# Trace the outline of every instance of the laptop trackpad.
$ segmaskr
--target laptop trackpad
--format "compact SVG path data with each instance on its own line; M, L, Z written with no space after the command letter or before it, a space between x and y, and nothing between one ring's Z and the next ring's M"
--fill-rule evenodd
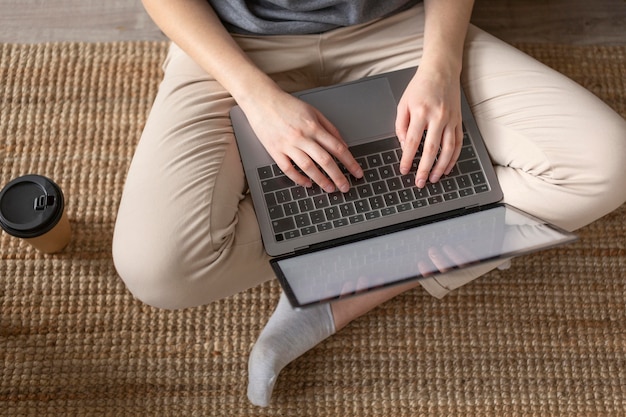
M329 88L304 94L299 96L304 101L312 105L324 114L339 131L345 141L351 144L360 142L367 139L386 137L395 133L395 120L397 104L387 79L382 77L359 81L336 88Z
M486 261L515 256L575 240L575 236L505 205L499 205L492 208L338 246L282 259L273 260L272 265L293 306L299 307L359 294L365 291L439 274L443 272L478 264Z

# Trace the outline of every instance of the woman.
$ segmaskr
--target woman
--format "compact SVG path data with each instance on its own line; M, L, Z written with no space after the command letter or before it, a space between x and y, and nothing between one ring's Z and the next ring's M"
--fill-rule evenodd
M365 76L420 65L397 107L396 130L403 152L400 170L407 172L425 131L424 151L416 173L416 188L437 181L451 170L460 152L461 140L460 84L464 87L501 183L505 202L571 231L612 211L626 200L626 186L622 170L626 157L626 122L594 96L568 79L469 24L472 0L376 1L293 1L143 0L148 13L173 42L164 66L164 78L130 168L118 215L113 246L116 267L131 292L141 301L163 308L182 308L210 303L274 278L262 244L227 112L238 102L266 150L293 181L306 187L316 183L327 192L347 191L347 179L330 156L338 158L356 178L364 175L335 128L317 110L288 94L293 91L358 79ZM254 404L268 405L276 377L286 364L370 309L417 284L413 283L297 312L291 309L283 295L250 355L248 397ZM428 292L439 297L498 266L494 263L450 273L420 282Z

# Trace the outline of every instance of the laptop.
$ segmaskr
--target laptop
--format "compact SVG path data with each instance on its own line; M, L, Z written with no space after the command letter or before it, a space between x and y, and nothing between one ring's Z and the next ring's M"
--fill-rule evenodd
M503 195L482 138L464 93L462 91L463 145L460 157L451 173L421 189L415 187L415 173L421 152L420 146L409 174L403 175L398 171L401 152L395 129L396 108L404 90L416 71L414 67L345 83L298 92L296 96L320 110L337 128L365 173L362 179L353 178L344 168L352 186L347 193L326 193L317 186L306 188L296 185L279 169L255 135L240 107L235 105L230 114L239 151L266 251L273 258L270 263L293 308L300 308L443 273L498 259L505 259L575 241L575 235L500 202Z

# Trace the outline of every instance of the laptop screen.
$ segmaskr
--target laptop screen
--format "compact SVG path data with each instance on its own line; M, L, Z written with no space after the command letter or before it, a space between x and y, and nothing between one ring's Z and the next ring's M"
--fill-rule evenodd
M439 274L496 259L513 257L573 241L575 236L504 204L498 204L489 208L365 239L307 253L272 260L272 265L293 307L301 307L355 295L371 290Z

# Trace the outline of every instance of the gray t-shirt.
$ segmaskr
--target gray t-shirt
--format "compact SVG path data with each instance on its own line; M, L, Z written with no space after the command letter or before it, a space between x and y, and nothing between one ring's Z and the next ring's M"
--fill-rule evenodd
M274 0L208 0L226 27L230 32L244 34L275 35L307 34L322 33L337 28L366 22L403 11L422 1L419 0Z

